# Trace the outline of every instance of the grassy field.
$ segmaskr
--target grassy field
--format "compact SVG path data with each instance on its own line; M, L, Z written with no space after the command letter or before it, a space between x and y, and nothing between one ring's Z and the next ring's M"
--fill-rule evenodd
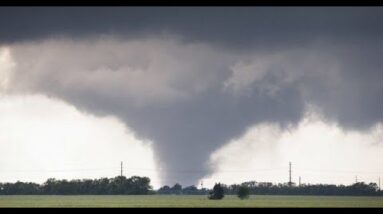
M234 196L226 196L223 200L217 201L209 200L204 196L165 196L152 195L148 196L0 196L0 207L383 207L383 197L376 197L326 196L268 196L252 195L248 200L241 200Z

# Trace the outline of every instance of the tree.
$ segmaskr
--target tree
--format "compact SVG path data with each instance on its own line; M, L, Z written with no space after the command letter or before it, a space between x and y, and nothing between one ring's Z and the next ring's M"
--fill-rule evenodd
M224 190L221 184L219 182L218 184L216 183L213 188L213 189L209 194L208 198L212 200L220 200L224 198Z
M182 186L180 184L176 183L171 189L172 193L175 194L181 194L182 192Z
M190 186L183 188L182 193L185 194L198 194L199 192L196 186L192 185L193 186Z
M238 189L237 195L241 200L249 198L250 193L250 189L246 186L245 185L241 185Z
M169 186L166 185L162 187L157 191L159 194L170 194L171 192L171 188Z
M131 178L127 179L126 184L128 190L125 192L129 194L139 195L144 194L148 194L149 192L152 188L150 184L150 179L147 177L132 176Z

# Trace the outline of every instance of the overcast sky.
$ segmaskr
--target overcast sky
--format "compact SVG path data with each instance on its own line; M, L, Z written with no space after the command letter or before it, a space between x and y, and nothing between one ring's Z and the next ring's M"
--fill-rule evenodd
M382 70L383 42L383 7L374 7L153 7L38 7L26 8L0 7L0 73L0 182L20 180L42 182L49 177L66 178L87 178L110 177L118 175L120 161L124 161L124 176L143 175L150 177L155 187L166 184L200 185L211 186L215 182L238 183L250 180L277 182L288 182L288 161L293 162L293 181L298 183L298 176L305 183L325 183L350 184L356 180L375 183L383 172L383 74Z

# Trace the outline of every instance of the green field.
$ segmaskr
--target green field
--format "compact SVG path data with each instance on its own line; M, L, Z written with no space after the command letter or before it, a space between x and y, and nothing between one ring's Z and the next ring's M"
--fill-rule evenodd
M340 196L266 196L252 195L248 200L241 200L234 196L227 196L222 200L219 201L209 200L204 196L163 196L148 195L144 196L0 196L0 207L383 207L383 197L362 197Z
M370 197L332 196L268 196L252 195L248 200L241 200L234 196L227 196L222 200L219 201L209 200L204 196L166 196L151 195L147 196L0 196L0 207L383 207L383 197Z

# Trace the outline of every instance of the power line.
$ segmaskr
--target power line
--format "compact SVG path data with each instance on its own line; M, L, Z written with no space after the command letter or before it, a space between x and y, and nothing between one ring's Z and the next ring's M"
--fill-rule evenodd
M123 175L123 162L121 160L121 170L120 168L121 172L121 178Z
M291 162L289 162L289 186L291 186L292 185L291 180Z
M108 170L112 171L117 169L117 167L106 167L102 168L92 168L62 169L23 169L18 170L12 169L0 169L1 173L48 173L61 172L94 171L108 171ZM213 171L208 169L171 169L139 168L126 168L125 166L125 170L134 171L148 171L157 172L180 173L207 173ZM266 173L271 173L275 171L283 170L283 167L277 168L263 168L241 169L224 169L215 171L218 173L238 173L257 172L261 174ZM366 172L360 171L348 171L332 169L309 169L295 168L301 171L317 171L318 173L333 172L337 172L358 173L367 174ZM292 182L292 164L293 163L289 162L289 182ZM120 174L123 175L123 162L121 162L120 170ZM377 171L373 172L369 171L372 173L381 173ZM357 182L357 175L356 177L355 177Z
M88 171L97 171L114 170L119 169L120 171L120 175L123 174L123 163L122 161L120 167L94 168L90 168L68 169L44 169L38 170L34 169L16 170L4 169L0 169L1 173L38 173L61 172L65 172ZM163 171L161 172L178 173L207 173L212 171L207 169L206 170L202 169L196 170L185 170L169 169L165 169L143 168L127 168L125 167L126 170L133 171L147 171L158 172ZM277 171L284 169L282 168L271 168L267 169L261 168L263 169L239 169L219 170L220 173L244 173L256 171L260 172L264 172Z
M294 169L298 169L300 171L312 171L327 172L331 172L348 173L353 173L370 174L378 174L383 173L383 171L360 171L346 170L330 169L320 169L310 168L312 169L302 168L297 167Z
M79 169L68 169L50 170L2 170L0 169L1 172L6 173L6 172L13 173L41 173L58 172L68 172L85 171L101 171L110 170L114 170L117 168L115 167L111 168L89 168L83 169L85 168Z

